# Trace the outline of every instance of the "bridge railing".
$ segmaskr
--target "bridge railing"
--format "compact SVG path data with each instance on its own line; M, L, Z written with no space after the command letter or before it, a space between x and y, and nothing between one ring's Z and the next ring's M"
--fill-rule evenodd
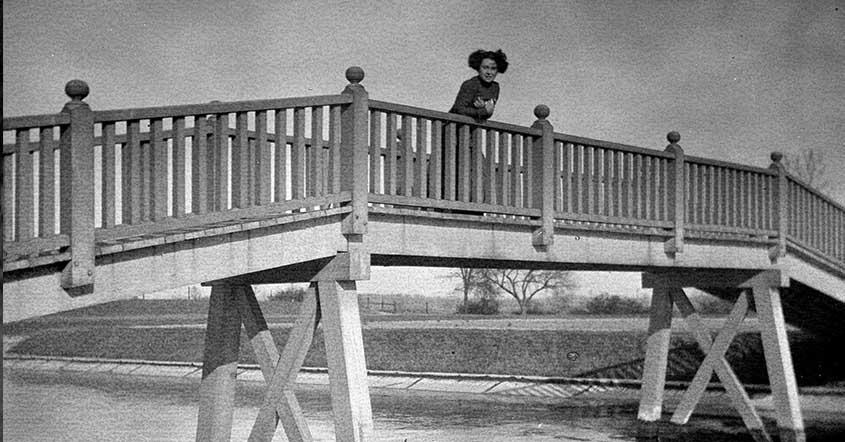
M44 250L83 250L93 270L93 241L106 242L175 229L351 203L356 224L343 233L365 233L367 205L439 209L466 214L505 216L540 228L539 245L553 241L554 226L625 229L668 237L667 251L682 252L684 238L715 235L775 244L777 254L784 254L788 244L845 270L845 210L784 170L778 155L769 169L765 169L684 155L676 132L669 135L670 145L663 151L584 138L553 132L545 105L535 109L536 122L530 127L474 120L463 116L369 99L359 82L364 72L349 69L350 86L340 95L103 111L91 111L83 101L88 86L67 85L72 101L57 115L3 118L3 214L4 256L25 256Z
M459 115L371 100L369 116L370 126L369 178L370 202L396 205L460 210L469 213L491 213L521 216L539 216L540 212L532 203L533 190L531 156L534 140L542 135L540 131L531 128L492 122L481 122Z

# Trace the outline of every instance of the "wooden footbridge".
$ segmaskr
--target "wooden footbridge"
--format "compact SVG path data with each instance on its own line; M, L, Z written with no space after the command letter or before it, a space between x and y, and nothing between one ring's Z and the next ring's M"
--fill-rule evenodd
M744 317L754 308L759 319L781 440L803 440L803 424L784 321L820 334L841 336L845 299L845 209L788 173L775 152L768 169L685 155L674 131L665 150L653 150L555 133L547 119L549 108L537 105L531 127L472 120L461 116L369 99L361 69L350 67L345 74L350 84L338 95L101 111L94 111L83 101L89 92L86 83L72 80L64 89L71 99L59 114L3 118L3 315L6 322L197 283L212 285L196 440L229 440L240 330L242 323L255 348L268 388L250 440L270 440L280 423L290 440L311 440L292 387L318 323L324 328L337 440L369 440L373 427L355 282L368 279L371 266L449 266L642 271L644 287L654 288L639 418L645 424L660 420L673 305L678 307L707 356L671 420L686 423L714 371L755 439L770 439L724 354ZM312 282L293 333L280 353L269 332L250 286L254 283ZM714 338L701 325L683 290L692 286L737 301L723 328Z

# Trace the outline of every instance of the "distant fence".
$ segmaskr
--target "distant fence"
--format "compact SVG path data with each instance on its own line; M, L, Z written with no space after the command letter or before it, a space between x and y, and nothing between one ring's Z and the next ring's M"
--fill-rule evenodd
M777 153L768 169L687 156L678 144L680 136L672 132L665 152L554 133L545 106L535 108L536 122L530 127L473 120L467 117L369 99L360 82L364 72L351 69L346 73L351 85L339 95L104 111L92 111L84 101L89 87L76 80L65 87L71 100L59 114L3 118L3 214L4 260L45 250L68 250L75 265L68 284L84 283L93 271L94 244L181 227L202 226L228 220L294 212L318 207L343 206L357 214L344 229L345 233L363 232L368 204L409 207L508 217L536 227L535 246L553 242L555 226L610 229L665 236L668 252L682 252L686 238L730 235L731 239L771 244L773 256L785 253L788 246L845 273L845 208L785 172Z

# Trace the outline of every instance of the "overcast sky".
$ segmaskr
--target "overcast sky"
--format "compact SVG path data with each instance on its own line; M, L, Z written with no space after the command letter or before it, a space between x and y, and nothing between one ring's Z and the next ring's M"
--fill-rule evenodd
M87 101L94 110L340 93L346 83L343 73L351 64L363 67L370 98L447 111L462 81L476 73L466 66L467 55L477 48L505 50L512 66L498 78L502 91L493 119L521 125L531 125L534 106L543 102L551 108L550 121L558 132L663 150L667 131L679 130L687 154L767 167L771 150L794 154L805 148L814 148L826 158L831 197L845 204L845 95L845 1L632 1L628 2L504 1L357 1L353 2L291 1L237 2L215 1L64 1L3 1L3 117L57 112L67 100L62 88L70 78L84 79L92 89Z

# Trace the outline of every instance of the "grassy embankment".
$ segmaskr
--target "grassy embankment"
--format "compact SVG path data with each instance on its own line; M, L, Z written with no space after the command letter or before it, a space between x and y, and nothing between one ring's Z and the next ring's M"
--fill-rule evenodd
M363 330L368 369L425 372L476 373L570 377L641 378L645 331L601 331L480 329L443 328L397 329L369 328ZM205 331L203 327L133 328L137 325L204 323L207 301L123 301L4 326L4 334L22 334L30 336L12 349L19 354L172 361L201 361ZM792 332L790 337L800 385L818 385L842 375L842 364L806 335ZM737 337L728 352L727 358L744 383L767 384L758 334L745 333ZM669 369L670 380L690 380L703 356L688 334L676 334L672 339ZM319 329L304 364L311 367L326 367L322 334ZM267 318L292 318L296 305L273 302L261 305ZM254 355L246 337L242 336L241 363L255 363ZM404 315L373 315L364 310L365 321L409 319ZM277 344L285 343L290 329L286 327L270 327ZM474 319L469 316L445 315L417 316L413 319Z

